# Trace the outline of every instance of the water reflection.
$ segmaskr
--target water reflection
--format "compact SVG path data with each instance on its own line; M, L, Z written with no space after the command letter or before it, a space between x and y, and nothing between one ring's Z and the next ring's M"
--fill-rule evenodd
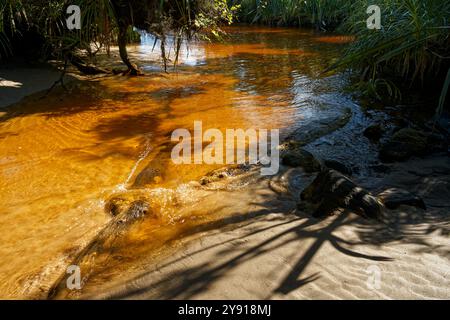
M177 72L162 74L158 43L153 49L155 38L144 34L142 45L130 47L130 56L146 71L154 71L149 76L132 78L118 76L74 85L69 94L59 89L45 99L29 98L1 115L0 204L0 287L1 297L22 297L46 291L60 274L76 252L86 245L109 219L103 210L105 200L113 194L139 188L151 195L163 220L146 225L132 233L115 250L126 248L128 259L148 250L147 244L156 248L198 221L213 219L207 214L216 210L217 203L195 208L199 195L189 187L189 182L220 166L195 165L177 166L170 161L171 132L178 128L192 129L194 121L202 121L204 129L216 128L224 132L227 128L282 129L282 134L286 135L304 121L318 117L322 111L319 105L325 103L332 105L348 104L348 98L341 93L346 80L340 75L322 79L320 73L341 47L341 42L323 38L323 34L307 30L246 27L226 28L228 34L223 42L207 43L195 42L182 47ZM136 184L136 177L149 168L161 172L161 179ZM197 218L182 226L176 223L191 215ZM174 53L172 44L170 48L171 60Z

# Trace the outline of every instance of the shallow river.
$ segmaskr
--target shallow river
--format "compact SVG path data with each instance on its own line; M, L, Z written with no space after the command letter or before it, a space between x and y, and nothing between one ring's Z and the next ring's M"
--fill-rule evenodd
M105 201L113 195L137 188L151 194L158 217L145 232L155 232L151 239L141 231L130 237L130 242L140 238L153 243L154 248L162 247L167 240L175 238L181 229L189 228L178 215L173 203L173 196L187 203L196 198L188 183L218 167L206 165L174 165L170 159L172 131L179 128L193 129L194 121L202 121L203 129L216 128L223 132L228 128L281 129L282 137L304 122L317 117L323 104L331 106L356 105L342 92L347 80L341 75L321 77L324 67L343 49L348 38L305 30L276 28L234 27L228 29L228 36L221 43L192 43L182 50L178 70L164 74L157 59L158 52L152 52L153 38L144 37L140 46L130 47L131 56L149 75L141 77L114 76L92 81L72 84L68 93L59 88L41 100L41 94L30 97L0 113L0 298L32 297L47 290L65 269L73 255L89 242L111 217L104 211ZM157 172L151 181L136 179L143 170ZM206 217L214 207L196 208L196 215ZM131 248L127 253L134 254Z

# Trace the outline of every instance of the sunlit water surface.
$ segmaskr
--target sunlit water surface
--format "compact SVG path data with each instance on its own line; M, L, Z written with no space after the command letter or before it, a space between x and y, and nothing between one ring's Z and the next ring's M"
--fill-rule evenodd
M152 242L155 248L164 244L167 239L174 238L186 225L179 224L172 202L174 193L188 202L196 197L187 184L219 166L197 165L174 165L170 159L170 137L173 130L180 128L192 130L194 121L203 121L203 129L216 128L224 132L228 128L280 129L284 136L303 122L317 117L321 103L335 106L352 105L351 99L342 94L346 79L339 75L324 77L320 75L324 68L338 53L349 39L345 37L326 35L307 30L246 27L235 27L228 30L229 34L222 43L191 43L188 48L183 47L176 72L169 66L169 74L164 74L158 61L158 50L153 50L153 37L143 37L142 45L130 48L131 55L149 75L142 77L115 76L72 86L69 93L58 89L42 100L34 95L0 114L0 298L25 297L46 291L59 274L63 272L74 254L94 236L110 218L104 211L105 201L115 193L122 193L134 187L146 188L158 204L160 219L143 229L147 233L155 232ZM162 174L152 184L136 187L135 178L145 168L156 168ZM196 214L207 220L214 207L197 208ZM128 237L133 240L145 236L137 233ZM131 246L128 255L134 255Z

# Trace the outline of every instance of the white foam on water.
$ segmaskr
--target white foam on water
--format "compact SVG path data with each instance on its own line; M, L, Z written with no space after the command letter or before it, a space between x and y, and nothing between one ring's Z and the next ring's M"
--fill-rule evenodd
M142 161L146 159L152 149L153 149L151 145L151 134L148 134L144 135L144 139L145 137L144 149L139 156L137 161L133 167L125 182L125 186L128 185L128 184L134 175L135 172Z
M123 192L127 191L127 187L129 183L133 177L137 169L143 160L145 160L153 148L152 149L151 142L151 134L146 134L145 136L144 134L145 141L144 146L144 150L140 153L136 162L131 169L131 170L124 182L117 185L112 191L113 195L115 193Z

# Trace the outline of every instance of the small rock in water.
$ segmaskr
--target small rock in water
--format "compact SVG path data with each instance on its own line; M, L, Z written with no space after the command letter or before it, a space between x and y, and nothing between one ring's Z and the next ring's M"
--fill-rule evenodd
M237 164L239 165L234 165L229 167L217 169L210 172L204 176L200 179L200 184L202 185L206 185L210 183L216 182L227 178L237 176L245 173L249 171L251 167L250 165L246 164Z
M321 165L319 161L315 158L313 154L301 148L292 148L288 145L284 151L283 149L281 156L282 160L282 164L291 167L302 167L305 171L309 173L313 172L317 172L321 170Z
M372 165L368 167L376 173L389 173L391 171L390 167L382 164L374 164L376 165Z
M129 203L129 202L130 201L120 197L113 197L107 201L104 208L105 212L112 215L112 216L116 216L125 210Z
M429 148L431 152L444 152L448 150L449 145L450 141L449 142L449 137L442 134L434 133L433 133L428 136L428 142Z
M379 124L375 124L368 127L363 131L364 136L373 141L379 141L381 137L382 137L384 132L384 128Z
M150 205L146 202L142 200L138 200L131 203L131 204L127 211L126 215L127 219L135 220L143 217L150 214L151 213L151 209Z
M348 166L338 161L329 159L325 159L324 162L325 166L331 169L333 169L345 175L352 175L352 169Z
M406 160L412 156L418 156L425 155L429 147L428 142L427 135L423 132L414 129L408 128L404 128L395 133L388 142L382 145L379 155L380 159L384 162L389 162L402 161Z
M380 193L378 196L383 202L386 207L390 209L395 209L402 205L417 207L426 210L426 206L422 198L407 191L402 189L396 188L390 188Z
M216 172L212 172L208 174L200 179L200 184L202 185L206 185L210 183L218 181L225 178L229 177L229 173L228 172L224 170L225 171Z

